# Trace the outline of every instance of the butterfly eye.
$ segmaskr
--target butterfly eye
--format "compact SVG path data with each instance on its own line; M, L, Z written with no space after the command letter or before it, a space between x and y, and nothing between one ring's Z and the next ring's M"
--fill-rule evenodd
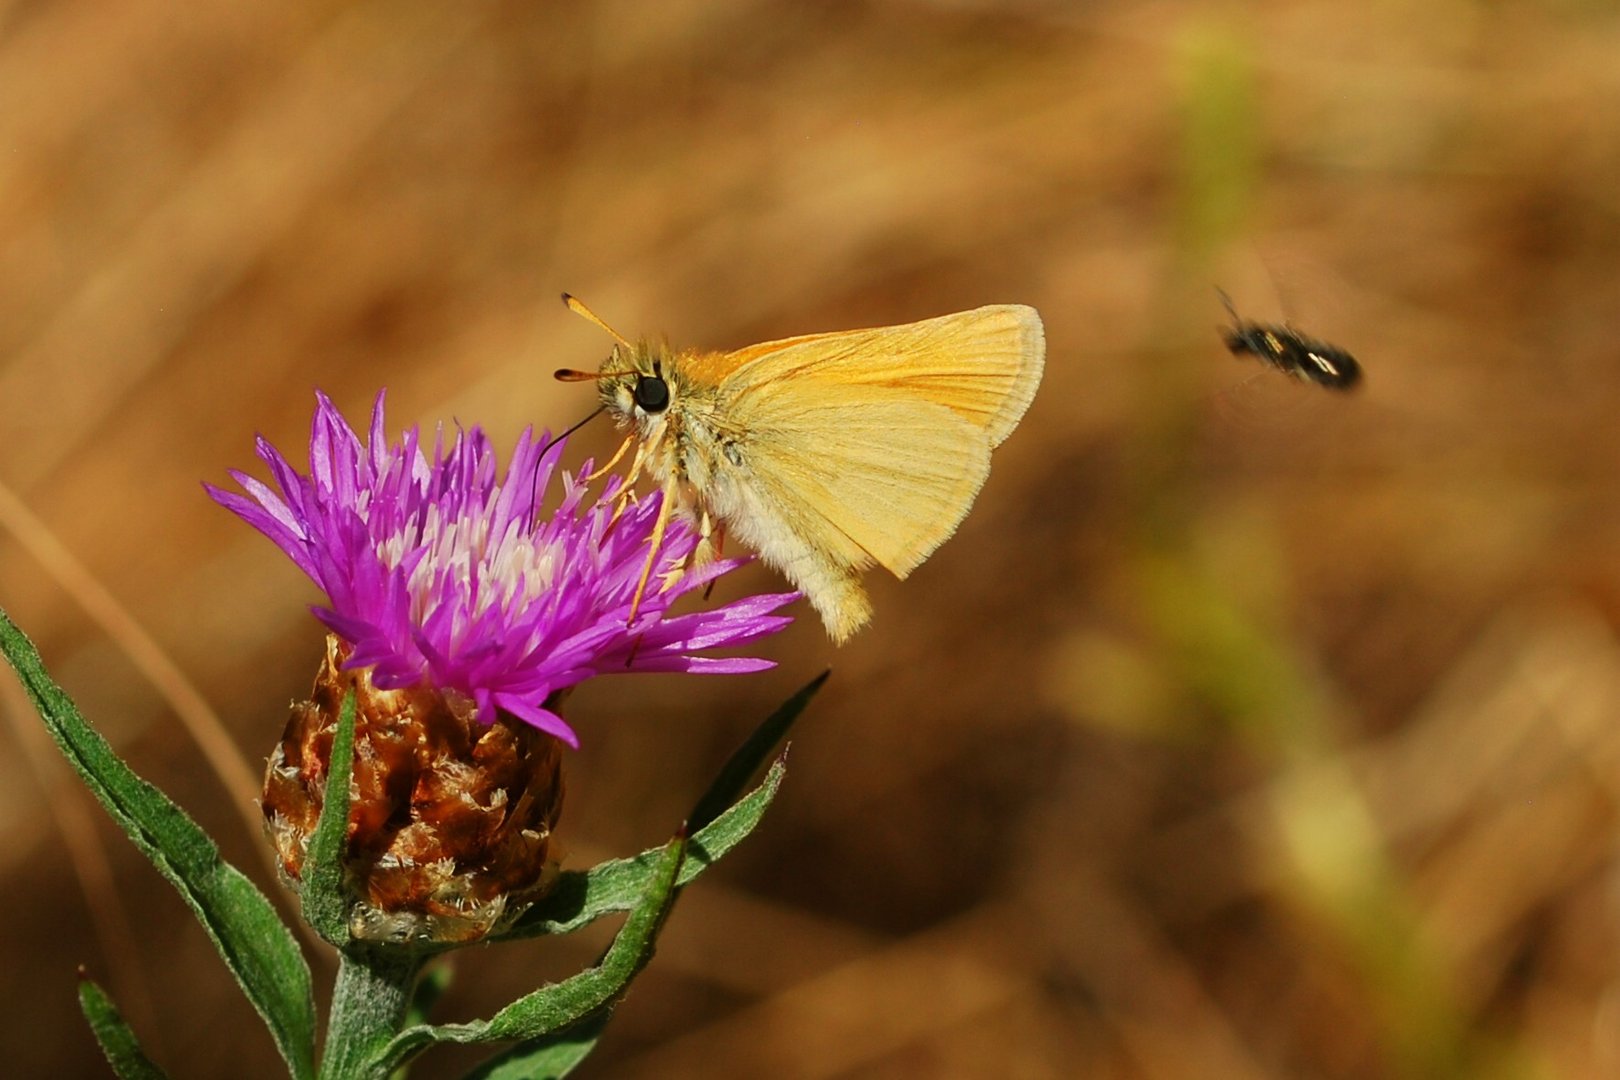
M663 377L642 375L638 377L633 393L635 404L645 412L651 414L661 413L669 407L670 395L668 386Z

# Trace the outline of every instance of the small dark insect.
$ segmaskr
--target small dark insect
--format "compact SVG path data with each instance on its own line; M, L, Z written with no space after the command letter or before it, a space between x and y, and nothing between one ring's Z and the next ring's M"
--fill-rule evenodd
M1337 391L1346 391L1357 385L1361 377L1361 367L1349 353L1333 345L1307 337L1290 327L1246 320L1239 316L1229 296L1221 290L1217 290L1233 321L1233 325L1222 329L1223 341L1234 355L1249 354L1279 370L1304 381Z

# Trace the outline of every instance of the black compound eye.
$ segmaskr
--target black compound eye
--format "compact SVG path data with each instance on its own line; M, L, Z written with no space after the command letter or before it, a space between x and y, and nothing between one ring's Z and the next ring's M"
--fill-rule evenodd
M670 401L670 394L668 386L664 379L659 376L640 375L637 380L633 393L635 404L645 412L652 414L661 413L668 408Z

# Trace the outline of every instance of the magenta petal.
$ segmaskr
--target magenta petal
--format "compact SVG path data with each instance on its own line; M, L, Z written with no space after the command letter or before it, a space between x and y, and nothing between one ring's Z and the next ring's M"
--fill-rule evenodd
M767 670L777 666L775 661L758 658L738 657L734 658L700 657L672 654L637 663L634 670L644 672L678 672L696 674L740 674Z
M500 707L536 727L560 739L576 750L579 746L578 738L573 730L560 716L548 709L532 705L529 701L515 695L495 694L495 701Z

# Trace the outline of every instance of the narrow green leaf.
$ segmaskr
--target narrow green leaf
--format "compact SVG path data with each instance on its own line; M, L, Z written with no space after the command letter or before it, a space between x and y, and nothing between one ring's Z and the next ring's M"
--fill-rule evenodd
M266 897L246 877L223 860L211 839L173 802L134 773L83 718L66 694L49 677L33 645L4 613L0 611L0 648L15 670L55 742L102 805L163 876L175 886L266 1023L293 1076L301 1079L313 1076L315 1016L310 974L295 940Z
M775 795L785 773L785 751L772 766L763 783L750 794L721 812L738 794L829 677L830 672L823 672L793 695L761 723L732 757L692 810L687 823L694 840L679 885L688 884L755 829ZM493 941L571 932L605 915L625 911L636 903L662 850L652 848L632 858L607 861L586 872L563 872L549 894L504 931L491 937Z
M594 1048L614 1011L608 1007L599 1010L588 1018L560 1032L521 1043L495 1056L467 1074L465 1080L550 1080L566 1076L581 1064Z
M673 838L664 850L641 902L634 908L601 962L594 968L554 985L534 991L497 1012L489 1021L479 1041L530 1039L560 1031L581 1021L603 1007L616 1003L653 955L656 939L679 894L678 878L690 844L684 832Z
M642 896L599 964L558 984L549 984L511 1003L486 1022L408 1028L391 1042L380 1063L390 1070L430 1046L442 1043L468 1044L512 1040L533 1040L571 1027L617 1002L652 954L659 929L677 897L679 874L689 841L680 834L665 846Z
M321 814L310 840L302 870L301 906L304 918L326 941L341 947L349 941L348 900L345 892L343 859L347 838L356 715L356 696L351 686L342 703L337 729L334 734Z
M587 871L572 871L561 874L550 893L506 930L490 937L491 942L573 932L603 916L630 910L642 896L664 850L655 847L633 857L606 861ZM690 854L685 861L677 885L686 885L742 841L758 824L777 793L786 771L785 761L780 758L770 768L760 786L692 838Z
M122 1080L162 1080L166 1074L144 1054L134 1033L105 992L93 981L84 975L81 968L79 991L81 1008L114 1073Z
M785 736L798 717L830 676L830 669L821 673L793 695L764 720L728 761L689 815L688 827L695 833L704 828L735 802L746 789L749 781Z

